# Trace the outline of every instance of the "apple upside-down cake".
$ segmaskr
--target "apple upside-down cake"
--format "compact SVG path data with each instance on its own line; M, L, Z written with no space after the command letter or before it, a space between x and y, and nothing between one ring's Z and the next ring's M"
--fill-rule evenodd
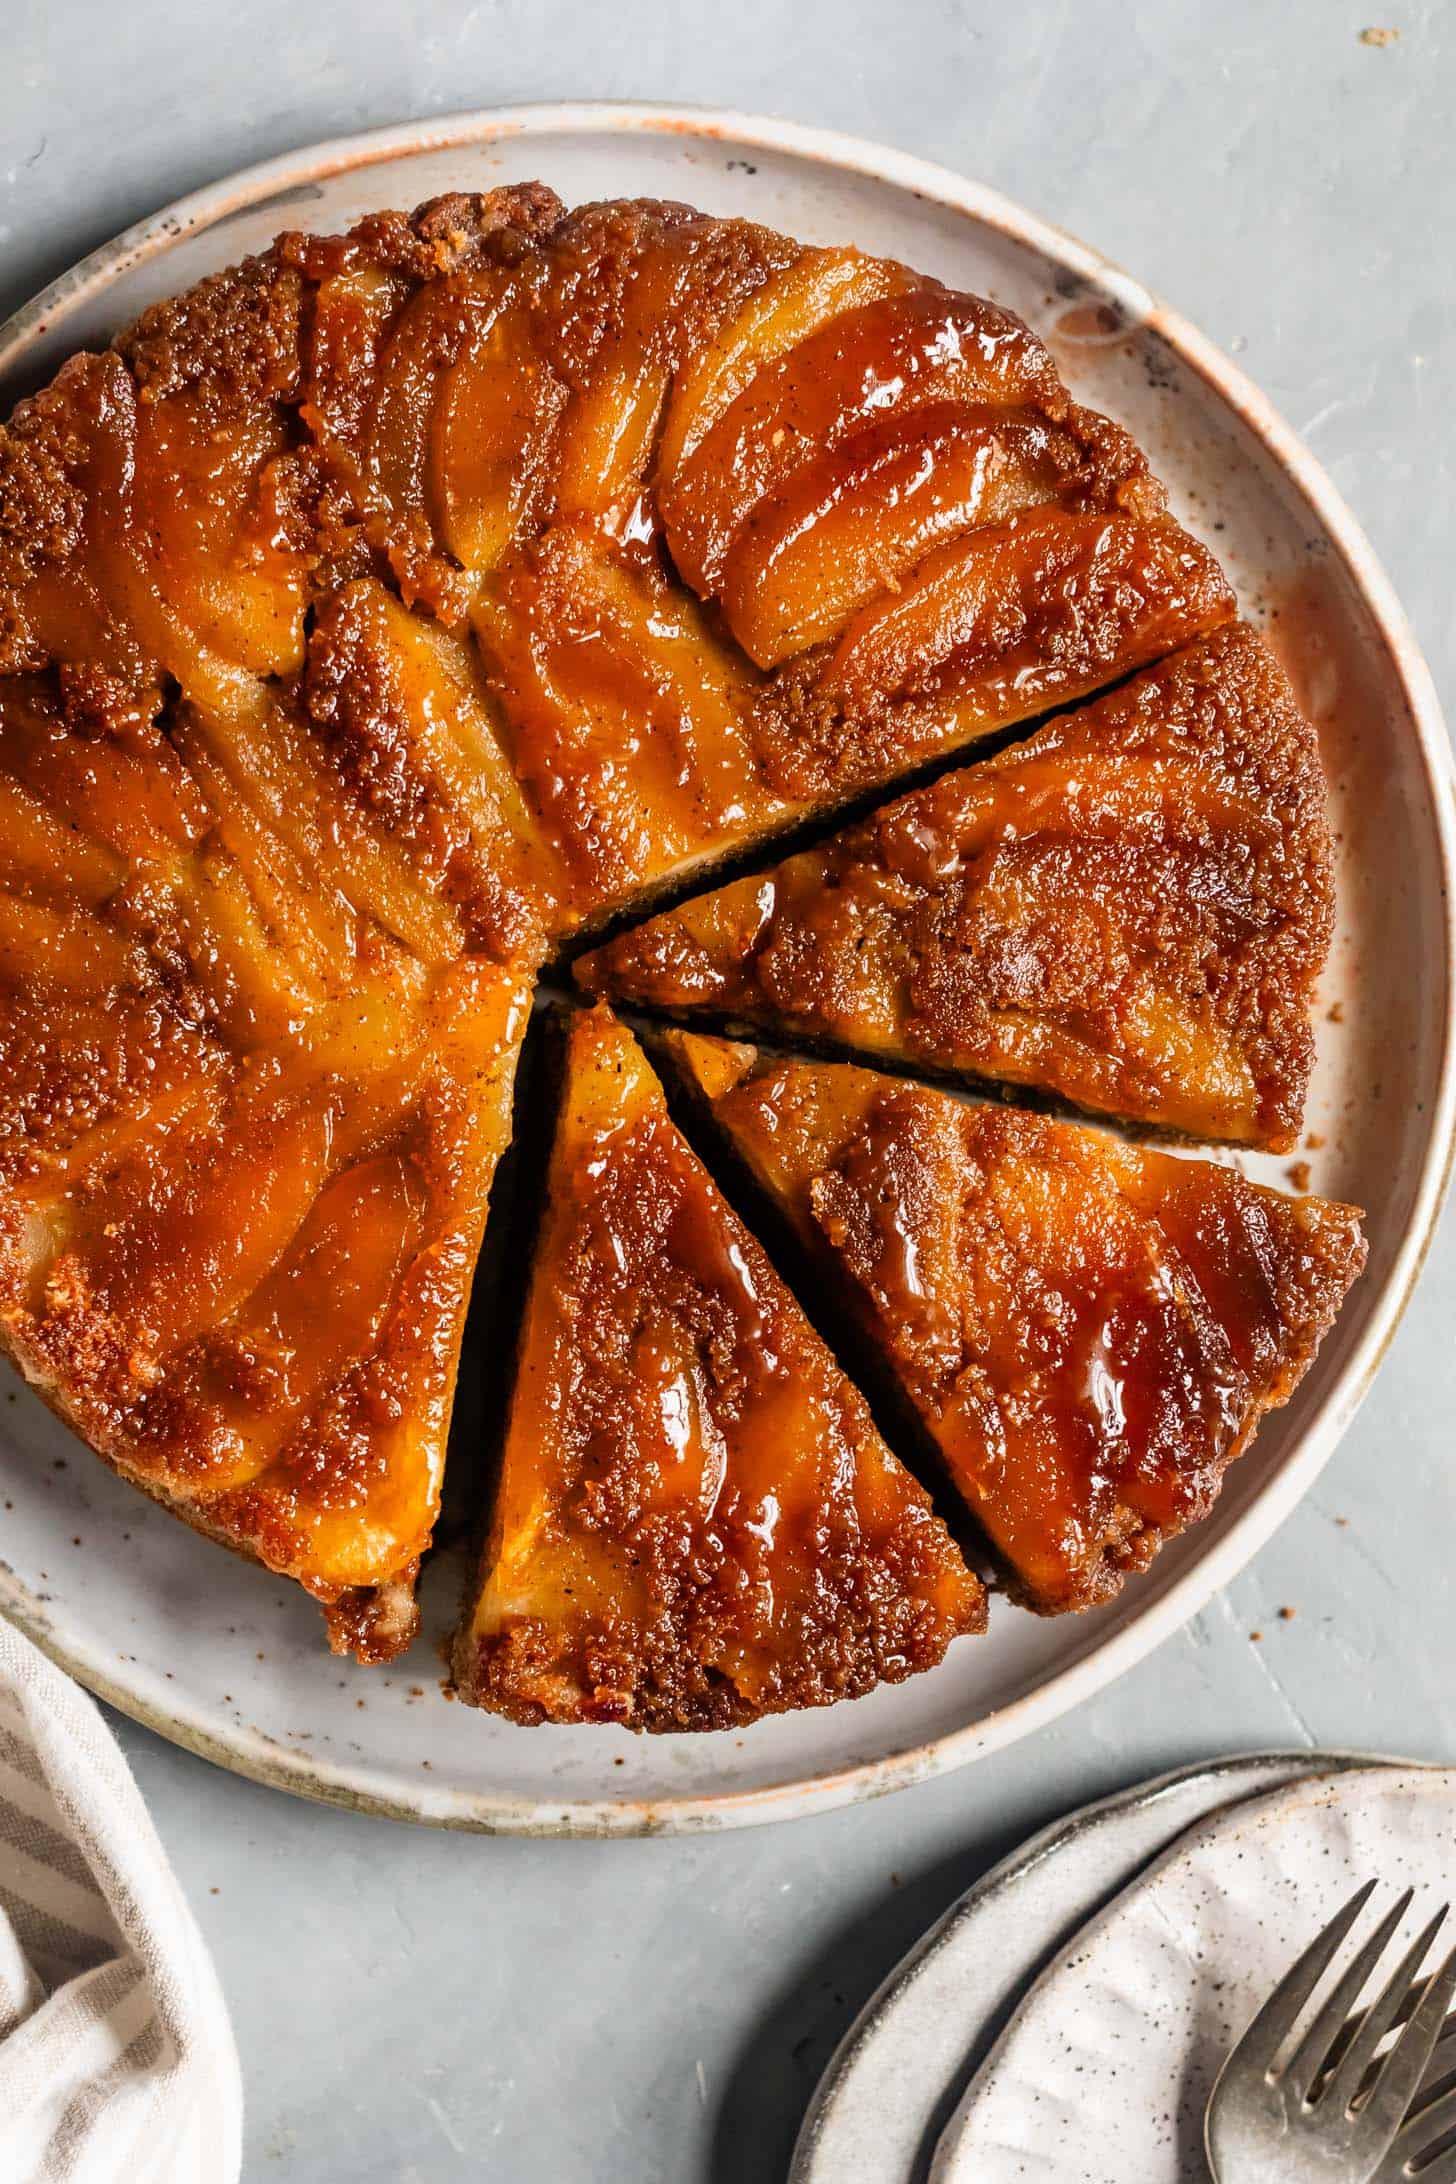
M464 1316L537 977L607 921L651 920L600 944L582 974L598 990L1174 1128L1279 1147L1298 1130L1310 1058L1309 1001L1330 928L1330 859L1316 750L1274 665L1124 430L1072 400L1041 341L1006 310L892 262L664 204L563 205L539 184L376 215L342 237L289 234L70 362L0 428L0 1328L22 1372L109 1463L199 1528L301 1581L324 1605L334 1645L377 1660L407 1644L439 1502ZM574 1032L503 1457L474 1449L488 1552L458 1651L466 1693L513 1716L703 1727L856 1691L930 1663L982 1614L978 1583L852 1384L674 1126L628 1033L598 1013ZM905 1126L871 1133L908 1197L955 1184L968 1221L1020 1242L938 1263L936 1313L968 1329L964 1386L934 1369L912 1283L876 1290L874 1330L975 1519L952 1520L1037 1606L1078 1605L1208 1503L1221 1468L1301 1370L1359 1258L1348 1211L1294 1204L1040 1120L962 1121L948 1095L881 1095ZM1100 1501L1085 1509L1087 1404L1049 1391L1013 1452L996 1455L995 1376L1055 1311L1082 1329L1104 1276L1168 1362L1156 1458L1133 1410L1098 1413ZM829 1240L863 1290L856 1213ZM1022 1491L1034 1441L1048 1499Z

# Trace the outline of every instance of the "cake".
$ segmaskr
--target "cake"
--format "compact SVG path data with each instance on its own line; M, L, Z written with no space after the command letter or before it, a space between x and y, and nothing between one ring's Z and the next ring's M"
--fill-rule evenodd
M921 1490L882 1442L866 1406L670 1118L659 1082L629 1032L602 1009L572 1021L489 1537L457 1644L456 1679L461 1697L525 1723L612 1722L655 1731L739 1726L770 1712L831 1702L937 1664L953 1636L984 1627L984 1595Z
M1261 1417L1292 1394L1366 1256L1357 1209L1308 1196L1295 1198L1252 1184L1231 1167L1126 1145L1102 1132L888 1078L854 1064L764 1059L753 1047L678 1031L667 1043L698 1099L842 1296L858 1330L919 1419L949 1480L986 1537L1013 1597L1042 1614L1089 1608L1109 1598L1173 1536L1209 1512L1228 1465L1244 1451Z
M321 1603L334 1647L379 1662L408 1645L440 1500L464 1319L536 986L595 943L592 982L676 1009L683 994L647 991L679 945L620 928L662 912L677 933L720 929L743 1013L932 1072L977 1073L1172 1127L1279 1145L1297 1129L1309 1059L1308 993L1329 926L1329 874L1314 748L1210 551L1182 527L1129 435L1072 399L1039 338L1004 309L890 261L663 203L566 206L534 183L373 215L342 236L298 234L154 307L102 352L75 356L0 431L0 1342L33 1385L109 1464L202 1531L296 1579ZM917 1490L747 1234L736 1242L856 1484L829 1494L811 1435L789 1468L796 1507L824 1510L828 1619L753 1623L756 1666L710 1643L707 1597L636 1595L620 1656L536 1610L519 1527L480 1512L498 1547L459 1656L468 1693L515 1716L704 1726L863 1689L926 1663L980 1616L979 1596ZM733 891L745 872L905 791L980 810L1011 872L1007 809L1031 797L1045 834L1027 838L1024 902L980 894L984 938L961 949L933 873L905 869L935 994L900 978L893 918L864 946L862 992L841 997L813 955L802 889L783 883L799 975L746 954ZM643 1131L710 1227L730 1219L669 1127L626 1032L593 1014L577 1060L600 1091L612 1051ZM846 905L883 886L895 810L813 853ZM1067 818L1063 882L1043 889L1030 868ZM539 1248L566 1250L573 1215L562 1186ZM1118 861L1155 880L1156 908L1128 900ZM743 1543L712 1568L707 1592L753 1564Z
M1166 1130L1287 1150L1297 1143L1312 1056L1311 999L1333 925L1332 859L1317 746L1267 645L1238 623L1193 643L1087 707L1065 713L996 757L951 771L803 852L667 910L579 960L575 973L585 987L657 1010L742 1023L778 1040L828 1044L909 1069L1016 1085Z

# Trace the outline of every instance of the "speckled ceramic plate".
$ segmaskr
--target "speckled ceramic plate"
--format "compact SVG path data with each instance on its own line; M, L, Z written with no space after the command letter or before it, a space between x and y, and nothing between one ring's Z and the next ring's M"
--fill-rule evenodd
M788 2184L927 2184L948 2118L953 2118L1006 2026L1043 1970L1060 1959L1087 1922L1201 1820L1303 1778L1400 1764L1365 1755L1305 1751L1252 1754L1174 1772L1087 1806L1044 1829L981 1879L936 1922L870 1999L832 2057L805 2117Z
M220 1762L295 1791L438 1825L559 1832L652 1832L775 1819L878 1793L966 1762L1041 1725L1123 1671L1199 1608L1273 1530L1323 1464L1367 1387L1421 1263L1448 1161L1453 1119L1453 823L1448 750L1430 682L1399 609L1352 520L1320 470L1237 371L1126 274L988 190L897 152L740 115L598 105L513 109L393 129L287 156L189 199L86 260L0 331L0 404L40 381L76 346L99 344L147 303L262 245L282 226L334 229L381 205L540 175L570 201L622 194L663 195L762 220L819 243L856 241L1002 299L1046 334L1078 395L1123 419L1149 451L1185 520L1216 543L1250 614L1266 622L1323 733L1341 845L1340 927L1321 1004L1320 1054L1309 1110L1312 1186L1370 1208L1370 1266L1298 1396L1233 1473L1216 1512L1104 1611L1050 1622L1002 1607L986 1640L959 1643L936 1673L848 1704L715 1736L638 1740L611 1730L519 1730L441 1700L437 1646L458 1601L459 1571L441 1557L424 1584L425 1633L413 1655L387 1670L351 1671L322 1652L316 1615L299 1592L212 1549L110 1476L18 1386L0 1406L0 1601L63 1665L128 1712ZM1278 1180L1279 1163L1250 1161L1250 1170Z
M1456 1774L1449 1770L1384 1768L1307 1778L1220 1812L1194 1827L1083 1928L1038 1979L980 2070L939 2142L928 2184L1103 2184L1109 2173L1109 2129L1114 2127L1116 2184L1204 2184L1203 2117L1213 2082L1230 2047L1288 1967L1363 1882L1377 1878L1382 1892L1358 1931L1364 1936L1401 1889L1417 1892L1391 1949L1403 1948L1450 1897L1456 1861Z

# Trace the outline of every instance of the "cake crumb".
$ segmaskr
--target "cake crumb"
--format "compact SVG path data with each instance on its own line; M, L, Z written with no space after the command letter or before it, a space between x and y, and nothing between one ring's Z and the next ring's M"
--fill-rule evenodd
M1262 1630L1254 1630L1249 1633L1250 1641L1254 1643L1262 1642L1263 1636Z
M1311 1165L1307 1160L1300 1160L1290 1165L1285 1171L1288 1179L1295 1189L1300 1192L1308 1192L1310 1185L1312 1172Z
M1330 1023L1338 1025L1345 1021L1343 1003L1336 1001L1327 1012L1327 1019Z
M1289 1621L1295 1619L1297 1612L1296 1608L1290 1605L1280 1606L1278 1611L1279 1619L1283 1621Z
M1307 1134L1305 1142L1307 1150L1315 1151L1322 1150L1326 1144L1326 1140L1323 1134L1312 1131Z
M1398 42L1402 33L1395 27L1366 27L1359 32L1359 41L1366 46L1381 48L1388 47Z

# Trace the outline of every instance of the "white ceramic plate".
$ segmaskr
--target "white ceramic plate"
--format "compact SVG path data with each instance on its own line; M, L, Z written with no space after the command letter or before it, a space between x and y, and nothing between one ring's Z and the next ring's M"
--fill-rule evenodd
M1366 1755L1315 1753L1305 1750L1251 1755L1177 1771L1083 1808L1040 1832L974 1885L913 1948L870 1999L832 2057L805 2117L788 2184L926 2184L942 2132L1008 2021L1040 1973L1067 1948L1087 1920L1191 1828L1206 1817L1298 1779L1388 1764Z
M1113 2128L1117 2184L1207 2184L1202 2119L1215 2076L1233 2042L1295 1958L1364 1881L1377 1877L1382 1891L1358 1931L1363 1937L1400 1889L1417 1891L1386 1966L1451 1895L1456 1859L1456 1772L1387 1768L1309 1778L1219 1812L1183 1837L1076 1936L1071 1949L1037 1981L974 2081L942 2138L929 2177L935 2184L1104 2184Z
M1432 688L1397 605L1330 483L1239 373L1124 273L989 191L905 155L786 124L733 115L594 105L513 109L380 132L282 158L188 200L80 264L0 332L0 404L41 380L75 347L102 342L147 303L262 245L282 226L334 229L381 205L541 175L568 200L646 193L758 218L816 242L854 241L1000 298L1048 335L1077 393L1123 419L1148 449L1186 519L1216 542L1250 613L1267 619L1324 733L1342 847L1340 926L1322 1009L1341 1007L1343 1023L1324 1023L1310 1109L1314 1187L1370 1207L1370 1266L1297 1399L1235 1470L1214 1516L1097 1615L1049 1622L1002 1607L986 1640L958 1644L936 1673L855 1702L712 1737L638 1740L611 1730L521 1730L440 1701L436 1643L455 1612L460 1574L443 1557L424 1585L425 1634L413 1656L386 1671L353 1672L321 1652L317 1618L299 1592L214 1550L109 1476L19 1387L0 1405L1 1603L67 1668L126 1711L220 1762L296 1791L436 1824L531 1831L648 1833L776 1819L875 1794L970 1760L1041 1725L1120 1673L1199 1608L1273 1530L1323 1464L1365 1390L1420 1266L1448 1160L1453 1112L1453 929L1445 883L1456 869L1447 748Z

